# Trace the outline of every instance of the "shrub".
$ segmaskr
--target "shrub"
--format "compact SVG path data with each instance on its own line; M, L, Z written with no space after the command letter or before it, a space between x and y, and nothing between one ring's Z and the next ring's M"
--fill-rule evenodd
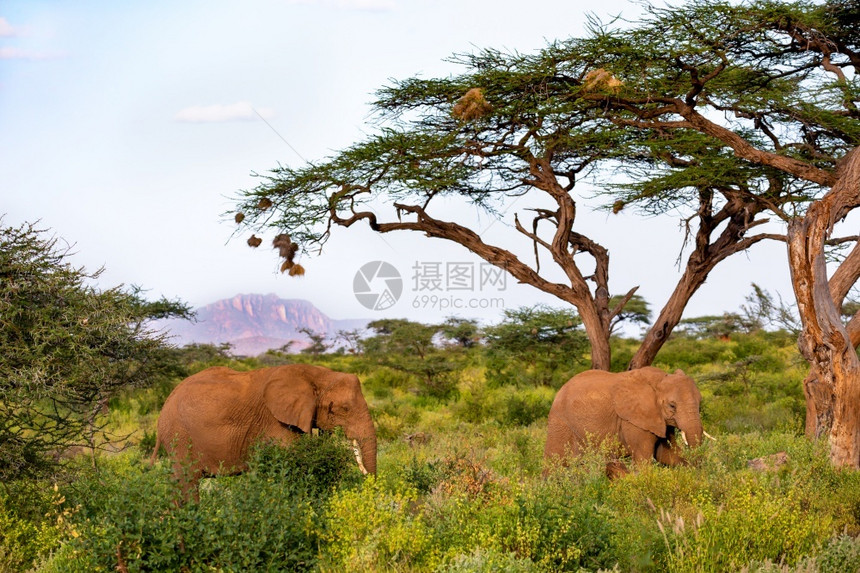
M541 387L513 390L509 387L492 388L482 379L470 378L460 384L460 397L452 408L459 418L469 423L481 423L493 421L503 426L527 426L548 415L555 393L551 388Z
M332 498L323 515L326 526L322 559L326 566L336 571L366 571L415 568L430 565L432 570L433 557L430 535L424 524L416 490L401 482L388 485L383 481L371 476L358 489L338 491Z
M258 480L268 482L277 481L282 483L285 490L294 492L295 495L316 499L329 494L338 487L342 485L349 487L356 484L362 478L354 458L341 429L317 435L304 435L287 448L275 443L259 443L251 449L249 460L249 473Z
M75 520L78 535L68 542L69 547L57 554L49 565L55 571L99 571L126 570L151 571L211 569L233 571L308 571L316 566L320 530L315 523L315 517L338 486L346 490L361 479L349 449L337 435L304 437L288 449L266 444L255 448L249 461L250 471L242 475L203 480L199 502L179 503L179 492L165 465L149 467L134 459L120 458L106 463L106 471L88 478L76 487L80 507Z
M448 563L436 569L438 573L470 573L488 571L499 573L534 573L542 570L529 559L517 557L514 553L503 553L493 549L476 548L471 553L456 555L449 559Z
M828 541L814 559L815 564L819 573L839 573L847 571L860 571L860 541L856 538L844 535L832 538Z
M696 519L687 521L664 510L657 523L669 549L665 567L669 571L717 571L738 570L745 564L766 559L792 564L813 551L822 534L830 529L829 519L804 512L795 491L778 492L749 480L732 489L720 504L704 503Z
M60 248L58 239L49 237L29 224L17 228L0 228L0 316L3 320L0 333L0 482L22 478L55 476L65 458L58 454L75 445L84 444L100 446L111 440L103 430L107 422L100 413L111 397L124 388L144 386L161 377L175 374L177 367L174 353L167 347L165 335L153 331L146 325L150 319L189 315L186 305L165 300L150 302L143 299L139 288L98 290L91 285L101 271L90 274L70 264L68 248Z
M37 562L58 546L63 537L67 534L66 525L73 512L65 505L65 499L58 491L54 485L53 489L43 482L19 482L7 483L5 488L0 488L0 571L28 571Z

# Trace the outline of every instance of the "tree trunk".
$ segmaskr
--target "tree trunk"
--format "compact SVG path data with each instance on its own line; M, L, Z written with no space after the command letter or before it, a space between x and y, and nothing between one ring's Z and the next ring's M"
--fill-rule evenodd
M804 395L806 399L805 435L811 439L817 439L830 433L833 421L833 408L834 400L833 389L828 385L819 381L816 371L813 367L803 382ZM851 346L856 349L860 343L860 311L852 317L846 326L846 330L849 336Z
M610 371L611 365L611 356L609 328L608 323L598 310L594 304L583 303L575 305L579 313L585 331L591 346L591 369Z
M803 328L798 344L801 354L811 363L811 374L817 382L807 390L807 398L811 403L815 413L816 427L832 423L830 434L830 459L834 466L860 468L860 364L849 334L843 325L828 284L824 246L827 238L836 222L860 204L860 154L857 148L847 155L839 170L837 182L825 196L812 204L804 217L789 223L787 239L791 276Z
M828 435L832 428L833 414L833 391L827 385L819 382L815 371L811 370L803 383L804 394L806 399L806 414L805 433L808 438L815 439ZM849 291L860 277L860 242L857 242L851 252L839 266L829 281L829 285L831 296L837 309L841 309L843 302ZM846 327L852 347L856 349L860 342L860 311L851 318Z
M661 311L657 319L648 331L638 349L631 360L628 369L633 369L650 366L674 328L680 321L687 303L693 295L704 282L709 272L717 262L712 265L706 265L704 268L688 264L683 277L676 286L669 299Z

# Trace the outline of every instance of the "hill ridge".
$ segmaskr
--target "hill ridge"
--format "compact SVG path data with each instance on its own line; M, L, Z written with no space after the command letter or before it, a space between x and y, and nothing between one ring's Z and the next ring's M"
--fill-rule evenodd
M330 339L339 330L363 329L370 319L332 319L306 299L284 299L275 294L240 293L231 297L219 300L196 309L196 322L172 319L158 322L157 328L167 331L174 337L173 342L179 345L194 343L217 344L230 343L234 355L255 356L271 349L276 349L293 342L291 349L301 349L309 344L308 338L298 330L304 327L318 333L325 333Z

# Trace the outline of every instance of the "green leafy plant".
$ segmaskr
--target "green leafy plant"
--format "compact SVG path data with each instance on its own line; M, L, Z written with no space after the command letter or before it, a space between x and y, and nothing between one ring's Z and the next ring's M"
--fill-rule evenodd
M0 228L0 421L0 481L51 475L64 460L63 452L74 446L97 448L112 440L105 432L106 418L103 414L112 397L125 388L143 386L180 373L175 354L167 345L163 334L153 332L147 325L149 319L190 315L183 303L165 300L150 302L143 299L140 288L99 290L91 285L101 272L89 273L70 264L68 247L63 249L59 240L30 225Z

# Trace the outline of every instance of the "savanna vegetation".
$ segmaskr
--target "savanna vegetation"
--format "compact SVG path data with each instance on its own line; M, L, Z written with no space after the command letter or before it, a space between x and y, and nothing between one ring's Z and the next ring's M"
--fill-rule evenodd
M688 454L692 465L675 469L652 464L614 482L605 475L605 452L595 449L570 467L542 478L546 417L556 389L574 373L588 368L588 340L574 314L545 307L514 309L497 325L485 330L472 322L453 319L434 326L404 320L380 321L357 348L345 346L326 353L269 352L255 358L235 358L226 347L192 346L173 351L175 372L142 388L128 387L112 395L94 419L113 446L62 457L57 472L5 480L0 491L0 569L14 571L681 571L846 571L860 566L860 473L835 469L828 460L826 443L805 438L802 381L808 368L796 348L796 334L782 329L765 329L768 295L757 289L740 312L689 321L662 349L655 364L665 369L682 368L696 379L703 394L703 421L715 439ZM158 409L181 377L215 364L242 370L295 362L309 362L359 374L380 436L378 475L363 478L342 435L305 436L288 450L263 445L255 450L247 473L204 480L199 501L181 502L166 459L149 464ZM613 337L613 351L621 367L636 350L636 339ZM559 344L570 352L563 358L550 351Z
M679 214L690 256L678 258L682 272L629 362L631 368L650 365L681 319L691 297L719 263L766 240L784 241L802 326L801 349L811 368L805 383L810 435L829 435L833 465L860 468L860 362L853 351L860 341L860 318L846 326L838 319L846 293L860 276L860 248L853 228L840 238L838 224L860 204L860 36L858 3L852 0L728 2L724 0L693 0L666 6L649 4L638 21L589 19L583 36L555 41L542 50L526 54L487 49L453 56L459 72L440 78L413 77L393 82L377 91L373 131L366 138L326 160L297 167L280 165L237 197L235 219L244 229L277 233L274 242L288 270L299 248L321 248L334 231L366 223L374 233L413 232L459 245L525 283L575 307L590 343L593 368L610 369L612 325L639 286L610 284L610 254L596 230L586 236L580 223L589 201L612 213ZM504 239L479 233L475 211L506 222L511 232ZM831 275L827 266L834 244L855 247ZM253 234L248 243L257 247L262 240Z
M860 571L860 394L860 312L845 298L860 274L860 247L827 270L826 248L855 243L857 236L834 239L835 224L860 204L858 6L847 0L736 3L697 0L669 8L650 7L641 23L592 21L586 37L553 43L534 55L487 50L454 58L465 71L444 79L399 81L379 92L380 132L322 164L277 170L238 200L236 222L258 231L272 227L285 272L304 274L295 259L301 247L324 244L333 229L366 221L375 232L412 231L456 242L517 278L568 303L567 311L544 307L509 308L492 327L455 317L433 326L396 318L374 321L367 336L344 331L335 342L308 331L312 344L305 352L273 351L251 359L231 356L228 347L198 346L175 349L149 327L152 318L189 314L179 301L148 302L139 288L96 288L97 275L72 267L60 242L29 226L0 230L0 569L14 571L821 571ZM254 450L247 473L204 480L198 500L182 500L165 461L150 458L158 409L181 378L216 364L244 370L294 362L316 363L360 376L379 436L378 473L363 478L338 433L303 437L287 450L263 444ZM591 367L615 370L646 365L685 370L701 388L704 428L715 438L687 455L690 465L673 469L647 463L617 481L606 476L606 452L598 448L542 477L546 418L556 390L573 374ZM683 213L691 249L676 288L652 321L648 305L628 284L614 297L609 289L609 252L576 230L578 181L591 177L607 210ZM681 319L687 303L717 263L764 240L787 242L799 321L758 287L738 313ZM436 205L457 202L500 216L507 199L527 197L511 223L525 250L487 244L464 222L437 219ZM644 325L641 338L620 336L622 321ZM784 233L762 232L767 218L782 220Z

